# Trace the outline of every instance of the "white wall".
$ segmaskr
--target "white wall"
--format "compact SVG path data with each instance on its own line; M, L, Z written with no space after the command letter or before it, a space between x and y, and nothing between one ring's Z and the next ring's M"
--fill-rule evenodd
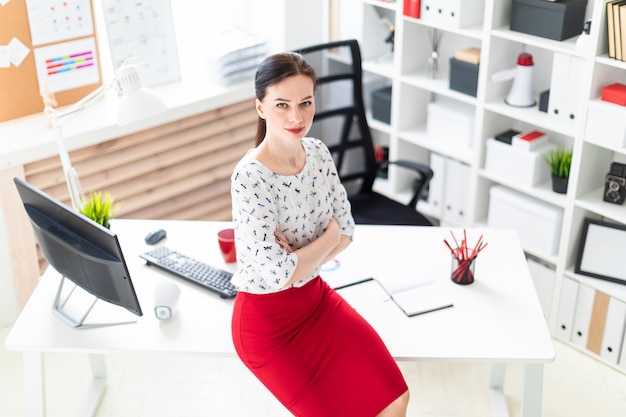
M8 241L7 230L2 201L0 199L0 327L10 324L14 321L18 313L18 306L16 296L15 298L16 291L14 283L14 271L10 256ZM0 196L1 199L7 196Z

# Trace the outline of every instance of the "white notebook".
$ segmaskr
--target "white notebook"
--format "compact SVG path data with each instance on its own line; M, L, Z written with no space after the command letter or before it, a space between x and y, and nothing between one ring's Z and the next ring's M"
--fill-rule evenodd
M431 283L392 294L391 297L404 313L409 317L454 306L452 301L444 290L435 283Z
M397 281L389 283L385 289L390 295L392 299L405 314L410 317L421 314L446 308L453 306L452 299L442 286L430 280L421 278L419 279L403 280L400 286Z

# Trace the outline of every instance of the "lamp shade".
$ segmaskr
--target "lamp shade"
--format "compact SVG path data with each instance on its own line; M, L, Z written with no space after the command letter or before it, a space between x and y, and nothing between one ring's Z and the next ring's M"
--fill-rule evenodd
M135 66L131 65L124 65L116 71L117 90L120 97L118 105L118 125L126 125L157 114L164 112L167 108L161 99L153 92L142 85L139 75Z

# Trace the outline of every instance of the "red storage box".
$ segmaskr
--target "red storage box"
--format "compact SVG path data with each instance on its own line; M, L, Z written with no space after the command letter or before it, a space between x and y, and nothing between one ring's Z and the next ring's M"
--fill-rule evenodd
M614 83L603 88L601 97L603 101L614 103L622 106L626 106L626 85L619 83Z

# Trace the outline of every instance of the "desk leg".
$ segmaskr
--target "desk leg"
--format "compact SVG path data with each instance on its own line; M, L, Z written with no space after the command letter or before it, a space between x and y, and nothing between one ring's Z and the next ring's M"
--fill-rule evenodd
M95 416L106 387L107 379L107 371L105 357L101 354L88 354L92 373L92 381L83 399L76 415L80 417L87 416Z
M506 367L504 364L493 364L489 384L489 398L491 406L492 416L495 417L509 417L509 414L506 400L503 389Z
M522 410L521 417L540 417L542 413L543 372L543 364L527 364L525 367L525 374L522 398Z
M46 413L46 402L44 378L44 357L42 352L38 352L24 351L23 356L24 379L25 399L25 412L27 417L45 417Z

